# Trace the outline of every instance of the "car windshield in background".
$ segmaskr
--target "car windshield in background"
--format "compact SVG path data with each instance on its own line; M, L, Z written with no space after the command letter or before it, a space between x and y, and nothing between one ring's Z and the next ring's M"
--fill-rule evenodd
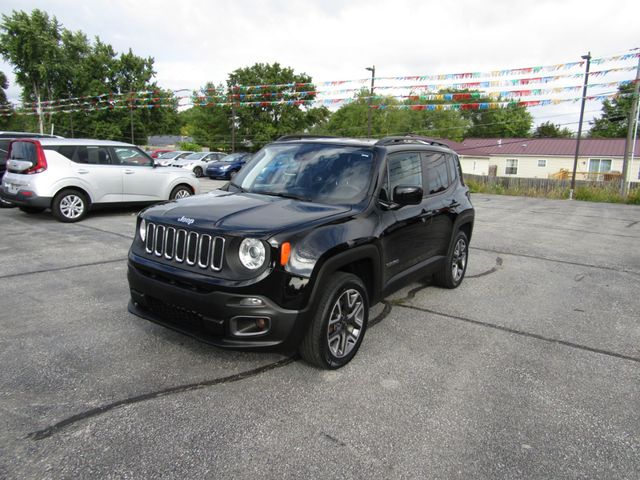
M166 152L156 157L159 159L171 159L176 157L182 152Z
M371 180L373 167L373 150L369 148L318 144L290 144L288 145L269 145L257 153L232 181L232 185L246 192L270 195L328 204L356 203L364 199Z
M227 162L232 162L241 159L247 155L246 153L232 153L220 159L220 161Z
M207 152L197 152L186 156L186 157L182 158L185 160L199 160L206 156L209 153Z

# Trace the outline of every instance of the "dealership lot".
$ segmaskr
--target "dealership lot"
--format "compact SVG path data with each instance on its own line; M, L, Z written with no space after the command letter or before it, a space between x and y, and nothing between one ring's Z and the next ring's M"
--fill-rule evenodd
M16 209L1 209L0 308L0 478L248 478L532 478L636 478L640 467L640 326L638 322L640 275L640 207L482 195L475 195L476 222L467 277L460 289L449 291L417 283L398 292L372 310L372 325L356 358L341 371L317 371L290 354L239 353L216 349L127 313L126 254L134 232L135 210L98 211L79 224L58 224L49 213L28 216ZM204 192L224 183L203 179Z

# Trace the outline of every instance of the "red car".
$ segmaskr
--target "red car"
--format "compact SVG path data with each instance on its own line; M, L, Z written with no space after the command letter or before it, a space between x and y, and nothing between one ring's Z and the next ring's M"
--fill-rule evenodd
M174 151L173 149L156 149L152 151L150 155L152 158L156 158L160 155L164 153Z

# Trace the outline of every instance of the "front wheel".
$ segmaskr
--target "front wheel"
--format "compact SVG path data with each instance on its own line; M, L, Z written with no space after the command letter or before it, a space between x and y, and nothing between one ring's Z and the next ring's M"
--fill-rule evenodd
M450 289L457 288L461 283L464 277L466 271L468 258L468 240L466 234L462 231L458 231L454 238L450 251L442 268L434 275L435 283L439 286Z
M195 167L193 171L196 177L199 178L203 177L203 171L201 167Z
M86 196L82 193L76 190L63 190L54 197L52 208L53 215L61 222L70 223L79 221L86 216L88 209L88 201Z
M337 369L347 364L356 354L362 342L368 324L369 302L366 289L361 279L353 274L342 272L337 272L328 279L323 293L315 310L315 314L300 347L301 356L309 363L324 369Z
M169 199L174 200L191 196L193 195L193 192L190 187L183 185L178 185L178 186L174 188L171 192Z

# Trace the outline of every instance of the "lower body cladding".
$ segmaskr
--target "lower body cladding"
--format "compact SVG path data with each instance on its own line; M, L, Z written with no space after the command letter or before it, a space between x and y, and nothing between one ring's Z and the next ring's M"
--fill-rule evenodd
M37 196L33 191L27 190L19 190L14 193L0 187L0 198L5 201L20 206L42 208L47 208L51 207L52 197L45 197Z
M246 350L262 350L287 351L296 349L307 329L306 311L283 309L266 297L258 295L232 293L228 291L198 291L156 277L143 269L138 268L130 259L128 269L128 277L131 294L131 300L128 307L129 311L138 316L219 347Z

